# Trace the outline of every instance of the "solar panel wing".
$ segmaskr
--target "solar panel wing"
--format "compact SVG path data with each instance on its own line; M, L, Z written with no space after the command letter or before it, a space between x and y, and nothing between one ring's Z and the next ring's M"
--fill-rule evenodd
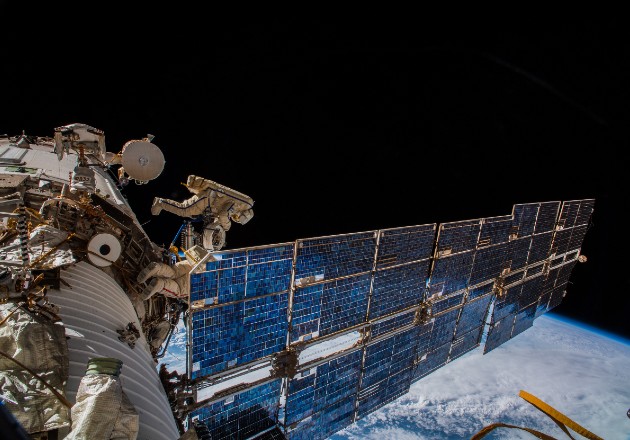
M593 209L593 200L516 204L510 216L399 228L301 240L285 244L211 253L191 274L189 375L198 388L198 402L189 416L207 424L214 438L260 438L281 432L289 438L325 438L408 391L410 384L479 345L489 310L493 310L484 352L488 352L531 326L535 318L561 302Z

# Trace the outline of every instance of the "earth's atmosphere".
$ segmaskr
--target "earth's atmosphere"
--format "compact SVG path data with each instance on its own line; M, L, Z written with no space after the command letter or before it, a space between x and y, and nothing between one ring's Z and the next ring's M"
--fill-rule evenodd
M567 437L552 421L517 395L521 389L533 394L594 433L606 439L630 439L630 420L626 415L630 402L630 342L575 321L548 314L537 319L533 327L484 356L481 346L413 384L410 392L335 435L331 439L397 439L467 439L484 426L496 422L503 422L537 429L560 439ZM168 363L169 369L185 370L185 332L181 325L163 361ZM500 428L485 438L492 439L532 439L532 435L519 431Z

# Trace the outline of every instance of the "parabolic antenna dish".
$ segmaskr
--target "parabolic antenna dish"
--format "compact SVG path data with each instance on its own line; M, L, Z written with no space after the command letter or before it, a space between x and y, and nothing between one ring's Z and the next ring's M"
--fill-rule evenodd
M121 163L126 173L133 179L140 181L148 181L157 178L161 173L165 164L165 160L163 154L159 148L154 144L145 140L133 140L126 143L123 148Z

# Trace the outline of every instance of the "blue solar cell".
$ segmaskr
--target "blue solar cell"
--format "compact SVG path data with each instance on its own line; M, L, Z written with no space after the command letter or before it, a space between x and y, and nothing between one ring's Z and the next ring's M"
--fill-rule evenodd
M422 324L418 324L418 331L415 362L426 354L436 348L431 346L431 333L433 328L434 320L430 320Z
M532 237L525 237L510 242L510 245L507 250L506 261L506 266L510 265L509 266L512 271L523 268L527 265L528 255L532 242Z
M323 277L323 279L331 279L371 271L374 263L375 247L376 243L375 232L367 232L340 236L303 240L299 241L297 255L295 280L299 281L309 277Z
M523 270L522 272L512 273L504 277L504 285L507 286L518 281L522 279L524 275L524 274Z
M293 300L292 324L291 339L296 342L300 337L316 332L318 336L324 336L365 321L371 280L371 274L366 274L295 289Z
M574 229L570 228L557 231L556 232L553 239L551 252L557 255L565 253L569 251L569 247L571 235Z
M193 378L203 377L223 370L267 356L284 349L286 343L287 321L287 293L263 297L199 311L192 314L193 361L192 374Z
M450 352L451 342L449 342L443 345L425 353L419 357L414 370L413 373L412 381L416 381L434 371L438 368L446 364Z
M551 296L552 291L548 291L550 292L543 292L540 298L536 308L535 317L536 318L540 316L548 311L548 306L549 300Z
M576 263L572 262L551 271L546 283L545 284L545 290L551 290L551 293L548 308L551 309L556 307L561 303L566 291L571 272Z
M512 244L508 242L478 250L476 253L470 277L470 285L475 285L481 282L497 278L501 274L503 269L506 268L507 258Z
M518 237L528 236L533 234L539 207L539 203L533 203L531 204L524 204L514 205L513 214L513 226L516 230Z
M527 281L522 284L518 302L519 302L519 311L525 308L533 303L537 303L539 298L542 293L543 285L544 281L542 276Z
M461 335L456 337L453 342L449 356L449 362L457 358L479 346L481 335L483 330L483 326L479 326Z
M538 235L534 235L532 238L532 242L529 254L527 264L530 265L545 260L549 255L551 249L551 245L553 236L553 232L549 232Z
M461 308L459 308L436 317L433 326L430 338L430 347L437 347L443 344L452 342L453 337L456 324Z
M348 397L356 395L363 355L362 349L337 358L307 370L299 371L295 377L289 380L288 394L286 404L286 423L290 425L314 414L322 411L339 401Z
M455 336L457 338L473 329L483 325L486 321L486 317L489 305L493 298L492 294L484 296L474 301L467 302L463 307L461 315L457 324L457 328Z
M577 226L572 229L571 237L569 241L568 250L573 250L580 249L587 231L588 226L584 225L585 226Z
M508 242L513 225L513 221L512 216L501 216L503 217L488 218L482 219L481 231L479 235L479 239L477 245L478 248Z
M211 272L195 273L191 274L190 301L192 302L204 299L208 299L210 304L214 304L217 302L218 292L218 273L216 270Z
M236 252L225 252L213 254L216 261L206 262L206 272L191 274L191 301L207 300L206 305L223 304L248 298L280 292L288 290L290 281L293 250L293 245L283 245L283 246L244 250Z
M190 413L191 420L199 420L206 425L213 439L244 439L276 425L281 382L279 379L244 391L233 396L197 409Z
M511 336L512 338L521 333L532 326L535 318L537 303L534 303L525 308L518 313L515 320L514 325L513 331Z
M558 220L558 224L564 228L570 228L574 226L577 219L580 208L581 201L568 201L563 203Z
M416 310L414 309L409 311L390 318L386 318L380 321L373 323L371 327L371 337L374 338L381 335L389 332L404 326L412 324L414 321Z
M445 297L440 297L432 306L432 313L435 315L439 313L452 307L458 306L463 302L465 294L464 292Z
M477 246L477 242L481 225L480 220L470 220L450 223L441 224L437 246L438 253L455 253L473 250Z
M518 298L522 287L519 285L507 290L502 298L497 298L495 301L492 313L492 321L493 323L501 320L507 316L516 314L518 311Z
M544 264L539 264L533 267L529 267L526 272L526 276L529 277L536 275L540 273L544 270Z
M489 330L484 349L484 354L498 347L510 339L512 332L515 315L509 315L501 320L494 323Z
M283 260L293 260L294 244L292 243L283 245L270 247L265 247L250 249L247 252L247 262L249 265Z
M589 222L594 209L595 200L581 200L580 208L574 225L588 225Z
M408 264L388 269L378 270L374 276L373 290L370 303L369 318L373 319L401 310L419 303L423 300L430 260L426 260L421 262Z
M308 418L304 419L293 426L289 426L288 431L288 438L298 440L323 440L327 438L332 434L350 425L354 420L356 394L340 400L334 403L330 406Z
M565 295L566 291L566 285L560 285L562 286L555 287L551 293L550 300L549 298L548 310L550 310L560 305Z
M419 327L413 327L409 329L398 333L385 339L368 344L366 348L361 385L361 391L369 388L397 373L412 366L416 353L417 340L419 331Z
M377 262L377 268L381 268L430 258L432 255L435 236L435 224L401 228L382 230L380 235Z
M248 297L254 297L288 290L290 286L292 259L286 259L284 260L272 261L260 263L250 263L247 267L247 278L245 294Z
M434 261L434 265L431 274L429 284L429 296L440 292L445 295L466 288L468 285L473 264L474 252L465 252L440 258Z
M492 292L494 284L493 283L489 283L482 286L474 288L475 289L470 289L468 297L469 302L470 301L476 298L487 294L491 292Z
M306 371L301 365L296 376L285 380L282 425L290 438L322 439L408 391L409 384L478 346L490 305L494 299L492 322L485 349L486 353L532 325L534 318L560 303L587 228L595 201L585 200L565 203L559 218L562 229L555 231L560 209L560 202L515 205L511 216L442 224L432 261L436 225L427 225L304 240L287 244L213 253L203 272L191 275L192 377L198 379L273 355L284 350L291 317L290 341L321 337L363 325L366 347L333 359L320 359L322 363ZM244 438L277 427L281 390L279 379L194 410L193 415L208 422L213 438ZM418 304L431 298L431 320L414 326ZM509 287L501 300L493 295L494 280L502 275L506 287L537 274L518 286ZM543 275L554 235L553 251L557 253L548 276ZM292 310L287 313L290 293ZM291 287L292 268L295 282ZM570 260L566 266L554 268Z
M535 234L552 231L555 229L556 222L558 214L560 207L560 202L546 202L540 204L536 222L535 230Z
M362 417L403 395L409 391L413 373L413 367L410 366L405 369L397 372L393 374L377 384L363 391L359 396L359 404L357 412L357 417Z
M245 296L245 279L246 267L237 267L233 268L228 268L217 271L218 277L217 291L218 293L218 303L224 303L236 301L243 299Z

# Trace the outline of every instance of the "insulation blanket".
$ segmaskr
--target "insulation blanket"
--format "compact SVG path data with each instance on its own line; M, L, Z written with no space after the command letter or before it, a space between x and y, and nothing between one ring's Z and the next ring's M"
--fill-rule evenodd
M0 350L26 366L41 377L65 398L65 387L69 373L68 352L64 326L59 323L55 324L48 318L28 311L21 307L16 309L16 303L0 304L0 321L12 314L0 328ZM12 360L0 355L0 394L7 398L6 406L29 433L51 430L70 426L70 411L42 382Z
M118 377L105 374L88 374L82 378L78 391L76 402L72 409L72 430L64 440L77 440L81 439L100 440L136 440L139 429L139 417L134 407L124 392Z

